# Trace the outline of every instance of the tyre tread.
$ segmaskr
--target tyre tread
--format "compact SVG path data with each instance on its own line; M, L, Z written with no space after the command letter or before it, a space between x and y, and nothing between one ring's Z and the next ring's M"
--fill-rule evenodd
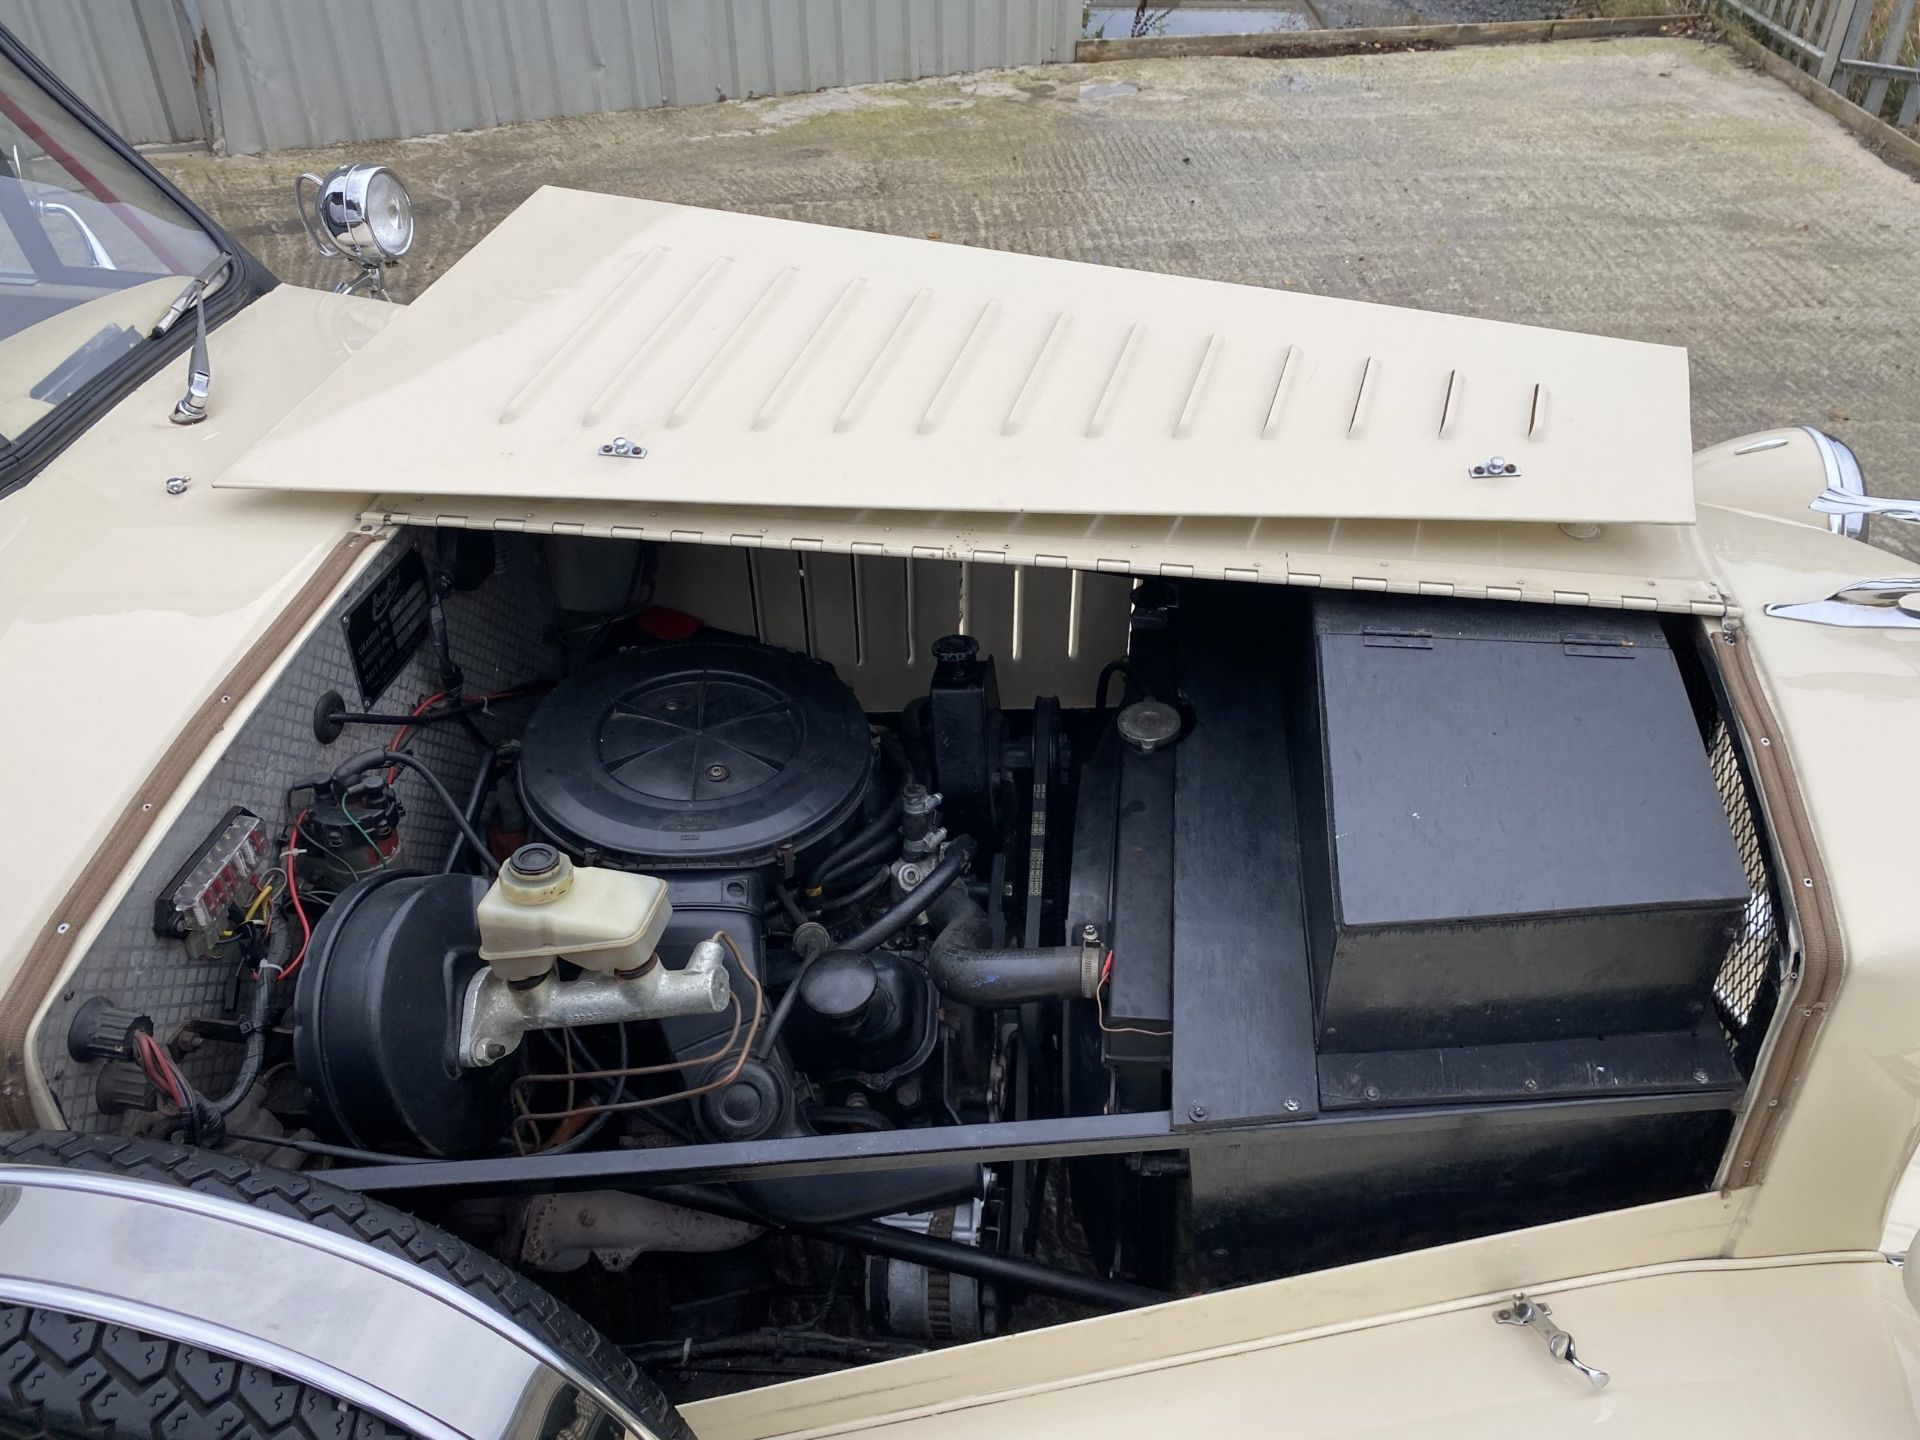
M449 1234L397 1209L305 1174L257 1166L241 1157L152 1141L72 1132L18 1132L0 1136L0 1163L45 1166L123 1175L231 1199L365 1242L466 1290L571 1360L632 1408L660 1440L695 1440L660 1390L596 1329L518 1272ZM178 1386L181 1400L154 1417L149 1431L105 1428L97 1433L118 1440L133 1434L239 1437L261 1418L250 1414L244 1394L266 1392L241 1380L237 1362L217 1361L236 1370L223 1390L204 1367L218 1359L201 1350L178 1372L179 1355L192 1347L172 1346L173 1358L157 1382L142 1381L116 1358L121 1348L150 1338L122 1331L108 1343L105 1335L94 1335L77 1363L96 1362L131 1397L148 1396L153 1384ZM0 1393L13 1395L29 1382L70 1389L75 1382L49 1370L51 1351L35 1350L37 1364L28 1367L15 1348L35 1345L37 1312L24 1324L0 1307ZM397 1435L401 1432L357 1429L362 1411L343 1428L314 1428L340 1406L305 1390L274 1428L251 1432L275 1440L340 1440L344 1437ZM181 1432L175 1411L194 1404L200 1386L219 1393L228 1409L191 1412L188 1417L215 1428ZM294 1383L271 1375L279 1386Z

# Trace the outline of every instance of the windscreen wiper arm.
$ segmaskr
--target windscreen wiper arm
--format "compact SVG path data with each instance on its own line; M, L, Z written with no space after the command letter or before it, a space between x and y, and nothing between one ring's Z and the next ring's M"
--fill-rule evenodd
M187 313L197 308L215 279L225 270L233 264L234 258L231 253L221 252L215 256L199 274L187 281L181 291L147 332L150 338L163 336Z
M186 285L148 332L150 339L164 335L191 310L196 330L190 358L186 390L169 414L175 424L193 424L206 418L211 379L203 301L214 280L235 263L231 253L221 252Z

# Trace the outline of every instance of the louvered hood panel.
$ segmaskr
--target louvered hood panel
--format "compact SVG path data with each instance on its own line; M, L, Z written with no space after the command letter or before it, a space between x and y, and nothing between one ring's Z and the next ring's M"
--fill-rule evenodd
M1076 513L1685 523L1693 519L1686 354L1675 348L549 188L535 194L219 481L226 486L361 492L380 485L426 494L776 506Z

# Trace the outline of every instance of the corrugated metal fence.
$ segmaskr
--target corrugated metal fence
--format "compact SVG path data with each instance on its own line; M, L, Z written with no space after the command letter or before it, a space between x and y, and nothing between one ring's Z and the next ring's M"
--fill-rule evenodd
M1712 0L1716 4L1745 20L1768 44L1878 118L1910 131L1920 124L1920 16L1915 0Z
M546 117L808 91L833 86L1070 60L1082 24L1079 0L519 0L87 0L0 0L0 20L136 144L205 141L218 151L240 153L437 133Z

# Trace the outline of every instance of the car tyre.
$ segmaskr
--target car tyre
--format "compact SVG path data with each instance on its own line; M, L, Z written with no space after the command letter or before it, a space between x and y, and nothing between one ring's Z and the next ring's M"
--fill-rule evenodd
M225 1440L385 1440L405 1434L376 1417L259 1367L120 1327L25 1306L0 1305L0 1436L55 1440L216 1435ZM575 1364L645 1421L658 1440L695 1440L691 1431L658 1388L597 1330L525 1277L456 1237L397 1209L306 1175L254 1164L242 1158L184 1146L72 1132L0 1132L0 1163L103 1172L184 1188L265 1209L371 1245L470 1293Z

